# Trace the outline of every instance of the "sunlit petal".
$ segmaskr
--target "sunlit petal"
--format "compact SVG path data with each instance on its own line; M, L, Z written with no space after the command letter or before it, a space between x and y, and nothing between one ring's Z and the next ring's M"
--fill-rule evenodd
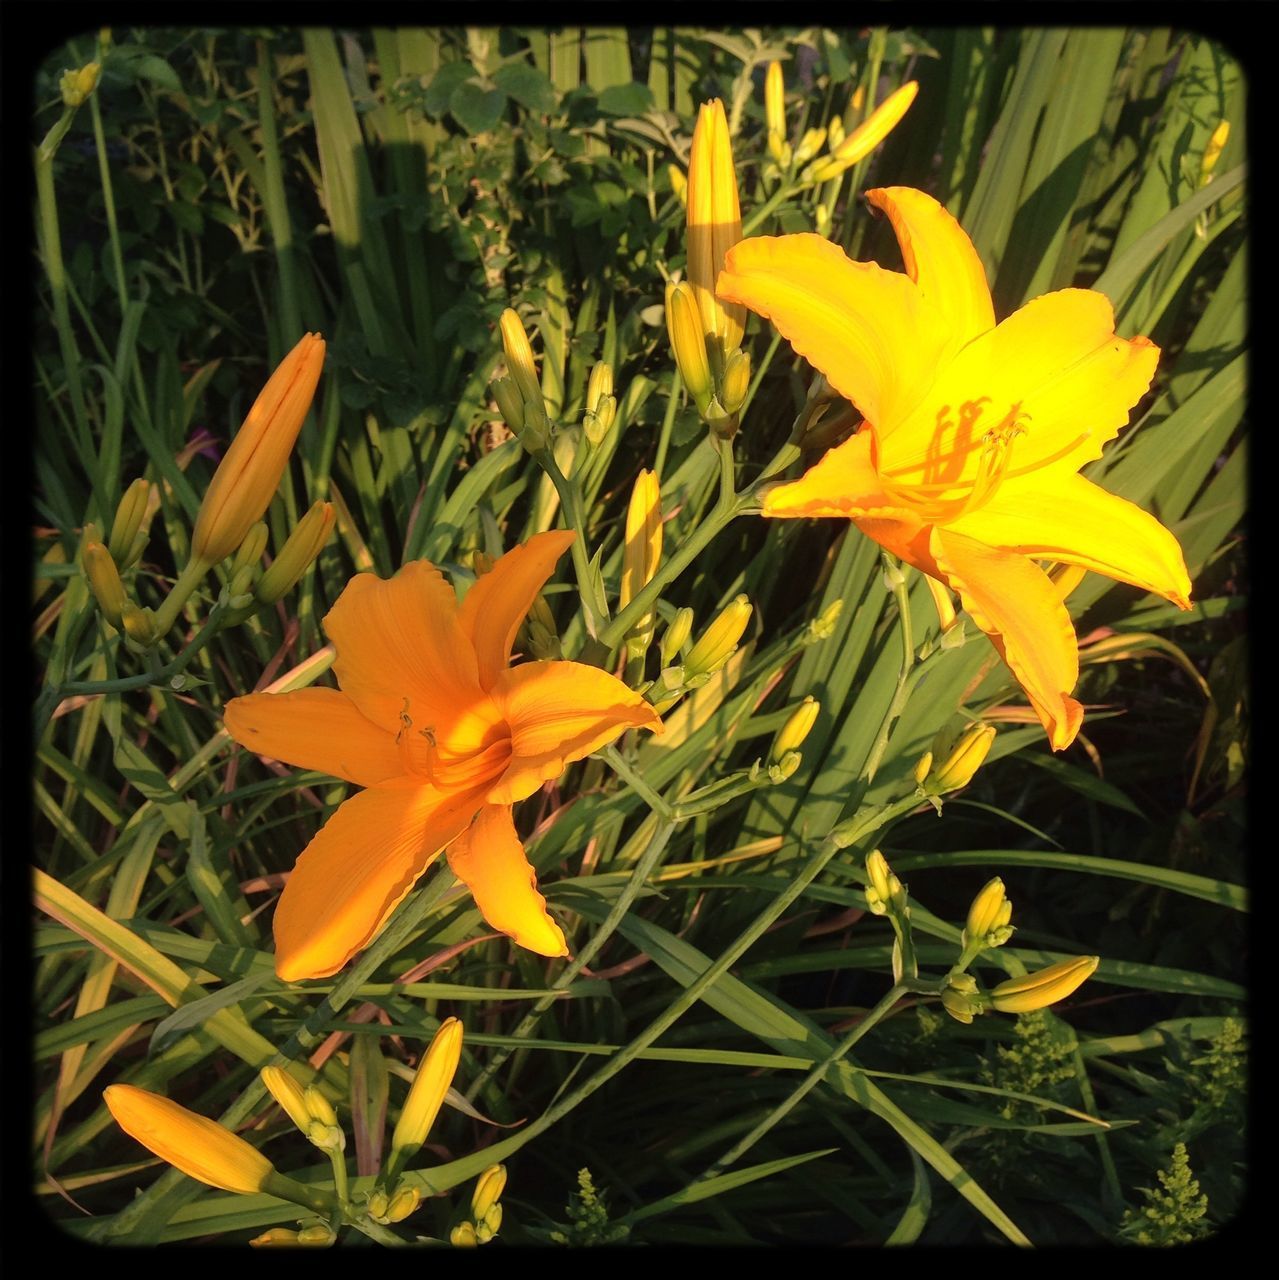
M489 572L479 576L462 601L458 615L462 632L473 644L477 658L479 683L486 690L507 665L516 633L539 591L553 572L557 561L571 545L576 535L571 531L555 530L538 534L500 557Z
M372 939L390 913L443 848L463 831L483 802L485 787L456 792L442 792L416 778L406 777L383 782L344 801L301 854L277 905L274 922L277 974L288 982L333 974Z
M906 275L849 259L839 246L813 234L747 238L730 250L716 287L719 297L740 302L771 321L799 354L824 373L833 388L850 400L866 418L882 430L890 430L927 394L948 335L943 319Z
M523 664L500 675L491 692L511 729L513 757L508 768L486 797L493 804L511 804L532 794L544 781L557 777L569 762L583 758L614 740L628 727L642 727L660 731L660 720L650 704L616 678L598 668L573 662L550 661Z
M1083 567L1156 593L1188 609L1191 586L1178 540L1149 513L1078 475L1046 471L1007 481L982 508L948 525L949 529L990 545L1038 559L1050 559Z
M253 752L304 769L315 769L366 787L404 773L404 767L392 733L368 720L345 693L322 687L283 693L258 693L236 698L225 705L224 722L233 739Z
M488 925L508 935L519 945L544 956L566 956L568 951L563 932L546 911L545 899L537 890L536 877L515 830L510 805L484 805L470 826L448 848L449 867L468 887Z
M1082 706L1069 695L1078 679L1078 647L1071 620L1046 573L1025 556L986 545L949 528L933 528L932 547L936 562L976 624L988 635L1017 678L1048 733L1053 750L1062 750L1074 740L1082 720Z

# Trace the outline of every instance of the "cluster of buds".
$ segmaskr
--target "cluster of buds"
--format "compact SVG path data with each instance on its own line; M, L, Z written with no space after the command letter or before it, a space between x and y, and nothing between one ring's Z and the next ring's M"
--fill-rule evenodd
M81 554L82 567L104 618L138 648L150 645L165 635L191 592L210 568L235 554L220 603L234 614L276 601L293 588L327 542L335 518L329 502L315 502L289 535L265 574L257 567L267 542L267 527L261 520L274 495L316 390L326 347L318 335L305 335L272 375L254 403L208 486L192 532L190 557L170 595L158 609L141 608L129 598L121 574L140 559L148 539L146 525L158 502L153 487L144 478L132 482L117 507L106 546L96 526L88 526Z
M346 1145L345 1135L339 1124L333 1105L316 1085L301 1086L291 1073L281 1067L269 1066L261 1069L260 1076L272 1096L298 1128L314 1146L327 1152L342 1152Z
M316 1220L297 1230L282 1228L272 1228L249 1241L250 1245L257 1247L328 1247L336 1241L336 1234L330 1225Z
M98 82L100 67L97 62L91 62L78 69L64 71L60 79L59 88L64 106L74 109L82 105L93 92Z
M720 613L701 636L689 647L693 618L692 610L686 608L678 611L666 630L661 641L662 670L646 691L646 696L659 712L666 710L686 693L704 686L733 656L749 624L752 608L747 597L742 593L733 599ZM682 661L675 660L682 653Z
M940 796L967 786L990 753L996 734L995 726L979 722L966 727L957 738L946 726L934 738L933 747L920 758L915 767L914 774L919 796L930 800L940 813Z
M498 379L492 384L490 390L507 425L530 454L539 454L547 450L551 437L551 428L531 346L523 324L514 309L508 307L502 313L499 328L508 371L508 377Z
M906 888L891 869L880 850L873 850L865 859L866 884L864 890L868 910L873 914L886 917L893 928L894 942L892 953L893 981L900 982L904 976L914 977L917 969L911 933L909 900Z
M616 416L617 403L614 393L614 379L611 364L600 360L594 366L589 377L586 402L583 418L583 427L587 441L595 448L602 443L614 423Z
M729 249L742 238L742 225L730 135L722 102L717 99L701 106L694 132L687 185L687 283L668 283L665 300L667 330L680 374L703 419L720 438L731 439L751 383L749 355L740 349L745 325L745 307L720 301L715 294L715 283Z
M1012 907L1011 900L1006 897L1005 887L1000 877L993 877L978 893L971 904L961 942L965 953L1001 946L1010 939L1014 930L1010 923Z
M457 1247L473 1247L490 1242L500 1229L502 1218L502 1207L499 1201L506 1184L507 1174L504 1165L496 1164L487 1168L477 1179L472 1198L470 1218L462 1221L453 1228L450 1234L450 1243Z
M1010 1014L1028 1013L1046 1008L1069 996L1093 974L1100 962L1097 956L1069 957L1034 973L1005 980L987 992L982 992L973 976L956 970L949 974L941 990L942 1006L952 1018L968 1025L975 1016L992 1010Z

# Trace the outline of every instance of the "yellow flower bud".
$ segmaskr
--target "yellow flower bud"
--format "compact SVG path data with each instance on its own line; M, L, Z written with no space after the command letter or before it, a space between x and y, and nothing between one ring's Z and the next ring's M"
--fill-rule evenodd
M825 128L819 127L807 129L794 152L794 160L797 165L803 165L816 154L826 140L827 132Z
M770 131L767 136L767 145L769 153L779 169L786 170L790 168L792 160L792 150L789 143L780 131Z
M719 398L726 413L735 417L744 405L749 389L751 370L750 354L746 351L740 350L734 352L726 362Z
M85 543L81 555L81 562L87 579L103 615L114 628L121 629L122 611L128 599L115 562L107 548L97 541Z
M237 550L233 560L230 575L233 580L243 570L256 567L266 547L269 535L268 525L264 522L260 521L254 524Z
M330 1101L316 1085L309 1085L302 1091L307 1112L312 1119L328 1127L335 1127L338 1123L337 1115Z
M820 704L811 696L807 696L793 712L776 738L772 748L771 757L773 761L780 762L785 755L798 750L812 729L820 712Z
M256 1247L295 1246L299 1243L297 1231L284 1228L273 1228L250 1240L250 1245Z
M416 1187L404 1187L396 1191L386 1210L386 1220L390 1223L397 1223L409 1217L419 1206L421 1199L420 1193Z
M379 1222L386 1222L390 1203L388 1195L383 1190L375 1190L369 1196L367 1203L368 1216Z
M929 750L918 760L914 770L914 776L916 783L922 786L931 768L933 760L933 753Z
M771 61L766 74L765 87L766 124L769 132L785 134L784 77L780 61Z
M499 1201L507 1181L507 1172L504 1165L496 1164L486 1169L477 1180L472 1199L472 1215L477 1222L483 1221L491 1208Z
M154 613L148 608L141 608L130 601L126 600L121 609L121 625L127 637L135 643L144 647L151 645L155 638Z
M298 1129L306 1133L312 1118L307 1106L304 1088L289 1071L278 1066L268 1066L261 1069L260 1074L263 1083L276 1101L286 1113Z
M996 1010L1007 1013L1024 1013L1048 1007L1073 993L1096 969L1099 963L1097 955L1065 959L1037 972L1001 983L990 991L991 1003Z
M971 726L964 732L946 760L932 775L929 782L930 789L939 794L959 789L968 785L989 754L996 734L995 726L978 723Z
M682 379L700 411L705 412L710 402L712 391L711 373L707 354L705 337L694 295L688 284L668 284L665 293L665 309L667 329L672 348Z
M828 149L832 154L838 149L845 137L845 129L841 116L833 115L827 128L827 141Z
M957 619L957 615L948 588L936 579L929 575L924 575L924 579L932 597L938 616L941 633L945 633L953 627Z
M967 918L963 939L964 946L985 940L995 927L1002 908L1006 905L1011 909L1005 895L1005 887L1000 877L994 877L981 889L972 902Z
M586 400L586 408L588 412L597 412L602 399L613 395L614 381L612 365L605 361L598 361L593 367L589 377Z
M514 309L507 307L500 318L500 332L508 369L524 403L526 415L529 406L535 403L542 404L542 394L531 347L523 324Z
M275 1173L272 1163L251 1145L214 1120L199 1115L162 1096L128 1085L111 1085L102 1096L115 1121L130 1136L187 1175L216 1188L242 1194L256 1194Z
M63 71L60 81L60 93L65 106L75 108L83 104L96 86L100 68L96 62L92 62L79 69Z
M850 168L877 147L898 124L912 103L918 91L918 83L912 80L893 93L860 125L845 137L829 158L819 163L810 176L816 182L824 182Z
M325 343L318 335L306 334L279 365L255 401L214 475L200 507L192 537L192 559L203 564L216 564L238 548L272 500L312 400L324 361Z
M150 498L151 486L144 478L138 478L126 490L117 508L107 544L112 557L121 568L127 568L136 558L138 535Z
M715 284L728 250L741 239L741 216L728 124L721 100L716 99L701 106L691 145L688 181L688 217L687 224L688 278L700 315L704 336L718 341L720 354L725 358L740 345L744 329L745 307L721 302L715 297Z
M661 644L661 656L663 667L669 667L689 639L694 618L692 609L685 607L678 610L664 632Z
M630 602L653 577L660 563L662 546L662 517L659 482L654 472L641 469L633 488L627 515L619 600L620 608L625 609ZM638 620L632 628L628 642L634 651L642 654L651 642L655 615L650 611Z
M325 1247L332 1245L337 1237L330 1227L325 1224L316 1223L302 1229L298 1234L297 1243L302 1246Z
M671 188L682 205L687 206L687 194L688 180L682 169L674 164L669 164L667 168Z
M460 1059L463 1034L462 1024L455 1018L450 1017L441 1024L420 1064L392 1137L392 1151L402 1151L406 1157L416 1152L424 1142L444 1100Z
M747 597L743 594L737 596L717 617L692 647L685 662L686 672L691 676L712 674L723 666L735 651L749 623L752 609Z
M317 501L309 509L291 532L284 545L256 586L255 594L260 603L269 604L279 599L297 583L327 542L335 519L335 510L329 502Z
M478 1240L474 1224L468 1221L464 1221L453 1228L450 1234L450 1243L455 1247L471 1248L477 1246Z
M892 873L881 851L875 849L865 858L865 870L869 881L867 897L872 914L884 914L892 897Z
M1215 128L1205 148L1202 158L1199 185L1204 186L1209 181L1229 138L1230 130L1229 121L1223 119Z
M500 1204L494 1204L486 1213L483 1224L487 1229L490 1235L496 1235L500 1228L504 1211Z
M941 993L941 1002L946 1012L954 1019L964 1024L971 1024L977 1007L967 994L962 993L952 985L948 985Z

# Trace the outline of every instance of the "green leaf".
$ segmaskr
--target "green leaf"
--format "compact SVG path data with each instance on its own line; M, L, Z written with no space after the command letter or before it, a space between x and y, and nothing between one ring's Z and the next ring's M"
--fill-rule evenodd
M548 75L529 63L520 61L505 64L494 73L493 79L498 88L515 101L529 110L541 114L551 114L559 103Z
M468 80L456 88L449 98L449 111L468 133L473 135L487 132L493 129L501 119L507 100L506 96L499 88L485 89L479 83Z
M624 116L641 115L656 108L651 90L645 85L633 81L626 84L614 85L602 90L598 99L600 111L611 115Z
M423 96L423 108L429 114L436 116L442 115L449 107L452 95L462 83L478 75L476 70L468 61L455 61L444 64L432 79Z

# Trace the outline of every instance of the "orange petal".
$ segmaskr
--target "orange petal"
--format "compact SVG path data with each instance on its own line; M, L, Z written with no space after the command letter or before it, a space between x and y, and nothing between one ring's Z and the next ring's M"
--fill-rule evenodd
M418 560L403 567L388 581L366 572L352 579L326 617L324 625L338 652L334 669L342 689L371 721L397 735L407 728L413 761L420 764L427 750L428 734L443 755L464 758L490 745L501 733L498 713L479 685L476 654L458 619L454 590L432 564Z
M286 693L258 693L232 699L224 709L224 724L234 740L248 749L299 768L318 770L366 787L404 773L394 735L366 718L345 693L319 686Z
M729 251L717 284L718 297L741 303L769 319L800 354L824 374L832 386L881 431L889 431L912 410L928 390L948 336L943 318L906 275L849 259L840 247L812 233L745 239Z
M517 944L544 956L564 956L569 953L562 930L546 911L545 899L537 890L536 877L515 830L510 805L485 805L465 832L448 847L448 860L453 872L469 887L483 916L490 926L510 936Z
M486 796L490 804L511 804L534 793L543 782L559 776L568 763L582 758L614 740L628 727L646 727L660 732L660 720L650 704L612 675L588 665L562 660L526 663L501 673L491 692L511 729L512 763Z
M886 212L899 243L906 272L917 285L923 298L941 313L951 334L943 357L948 357L969 341L994 327L995 316L984 267L970 239L950 213L931 196L907 186L866 191L867 202Z
M1125 339L1115 336L1113 310L1106 296L1092 290L1066 289L1037 298L963 349L944 370L920 405L889 439L881 438L880 471L897 484L955 482L975 476L986 432L1016 422L1025 430L1012 441L1008 477L1051 465L1069 473L1101 455L1103 445L1127 423L1130 411L1149 387L1160 350L1144 338Z
M1180 546L1174 536L1154 517L1131 502L1111 494L1080 475L1059 473L1055 468L1006 481L984 506L946 526L981 542L1036 559L1050 559L1083 567L1161 595L1188 609L1191 585Z
M933 528L931 544L937 564L975 622L988 635L1022 687L1048 733L1054 750L1062 750L1074 740L1082 720L1082 706L1069 695L1078 679L1078 647L1071 620L1046 573L1025 556L987 546L950 528Z
M387 917L443 848L464 830L483 801L484 787L444 793L412 776L385 781L346 800L304 850L287 882L275 912L276 972L286 982L334 974L374 937Z
M464 597L459 612L461 630L473 644L477 658L479 682L487 690L500 672L506 668L516 633L539 591L553 572L556 562L571 545L576 535L571 531L556 530L537 534L499 558L490 571L480 576Z

